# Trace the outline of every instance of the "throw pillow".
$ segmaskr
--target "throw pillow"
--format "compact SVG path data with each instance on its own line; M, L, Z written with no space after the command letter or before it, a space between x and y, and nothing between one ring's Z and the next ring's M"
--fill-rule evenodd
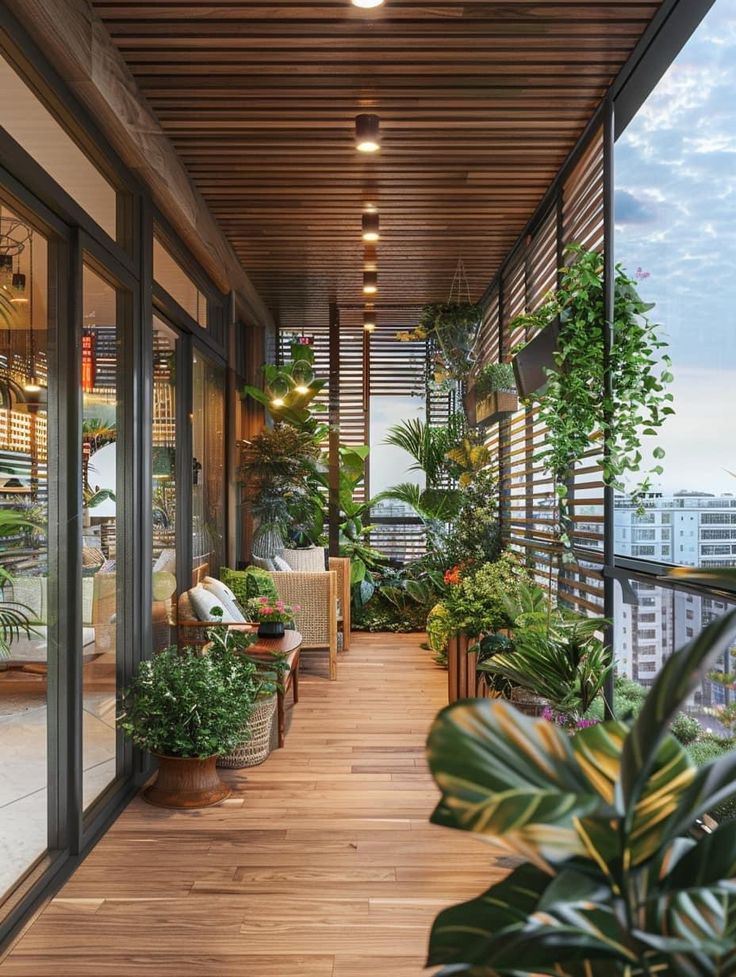
M257 567L249 567L244 570L234 570L227 568L220 568L220 578L234 593L239 603L244 606L251 597L266 596L274 599L278 598L277 590L269 572Z
M234 593L228 586L221 581L208 576L204 578L203 585L208 591L216 596L223 605L227 614L235 621L239 623L245 623L246 619Z
M281 556L277 555L273 559L274 564L276 572L293 572L292 566L284 559Z
M227 623L234 623L223 604L216 596L202 585L198 585L189 591L189 598L193 612L199 621L216 623L220 622ZM222 617L212 613L213 609L219 609L222 613Z
M255 566L261 569L273 572L275 567L272 559L268 558L260 557L254 554L252 557L252 561Z

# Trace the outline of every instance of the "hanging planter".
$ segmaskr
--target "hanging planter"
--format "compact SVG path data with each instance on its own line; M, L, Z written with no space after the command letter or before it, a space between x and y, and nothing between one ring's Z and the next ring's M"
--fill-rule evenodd
M471 385L464 395L464 405L468 422L472 426L489 426L507 418L518 410L518 398L513 367L507 363L492 363L483 367L472 381Z
M402 341L427 341L437 350L435 368L441 367L446 378L459 382L466 381L475 360L474 352L482 318L481 306L471 303L470 292L463 262L460 258L450 288L448 302L428 304L423 307L419 324L414 330L398 333L397 338Z
M536 394L540 397L548 383L549 375L548 371L557 371L557 365L555 357L559 342L560 327L559 318L555 318L539 332L524 346L517 353L513 360L513 367L518 392L522 399L527 399Z

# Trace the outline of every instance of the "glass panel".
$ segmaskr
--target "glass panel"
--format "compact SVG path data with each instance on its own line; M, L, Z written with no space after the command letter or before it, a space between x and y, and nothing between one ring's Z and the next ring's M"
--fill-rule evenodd
M647 449L665 448L664 469L644 518L621 497L616 508L616 552L668 563L699 566L736 566L736 486L732 453L724 439L724 419L736 413L736 276L732 273L736 252L736 171L733 164L736 147L736 38L733 0L718 0L618 141L616 148L616 257L639 282L642 297L657 304L651 315L662 324L673 361L675 413ZM637 531L648 525L654 536L642 537Z
M118 591L117 555L118 547L118 426L121 420L118 387L119 326L117 289L85 264L83 274L82 388L83 392L82 473L84 500L82 540L83 668L83 789L85 810L116 776L116 729L115 724L117 657Z
M47 848L47 663L55 645L49 639L48 588L48 520L47 353L49 337L49 277L47 240L6 207L0 207L0 606L5 616L15 610L20 627L0 626L0 875L0 899Z
M153 273L155 282L166 290L173 299L188 313L191 318L204 328L208 326L207 309L207 299L177 261L158 239L154 236L153 253Z
M175 642L177 604L176 525L177 492L176 479L176 364L178 339L176 333L155 316L153 326L153 415L152 438L153 564L152 588L153 600L152 614L154 651L162 649Z
M117 192L5 59L0 55L0 84L3 94L0 123L10 135L89 215L111 238L116 239Z
M193 580L199 580L207 574L215 576L225 561L225 371L196 351L193 356L192 479Z
M714 597L697 595L634 580L626 591L617 583L615 591L614 648L617 675L633 681L649 689L662 666L672 653L697 636L706 625L726 613L734 605ZM726 733L723 717L718 715L721 707L729 702L732 694L724 685L711 680L709 672L702 680L686 704L685 711L699 720L702 727L719 736ZM733 672L734 663L728 654L713 666L715 672ZM621 699L630 699L630 691L619 687L617 697L617 709L622 706Z

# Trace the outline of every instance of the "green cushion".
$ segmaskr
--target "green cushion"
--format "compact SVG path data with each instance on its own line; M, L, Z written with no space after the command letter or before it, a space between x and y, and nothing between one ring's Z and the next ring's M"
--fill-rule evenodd
M232 590L239 602L243 607L250 598L261 596L265 596L275 599L279 597L274 583L268 571L255 567L249 567L244 570L233 570L225 567L220 570L220 580Z

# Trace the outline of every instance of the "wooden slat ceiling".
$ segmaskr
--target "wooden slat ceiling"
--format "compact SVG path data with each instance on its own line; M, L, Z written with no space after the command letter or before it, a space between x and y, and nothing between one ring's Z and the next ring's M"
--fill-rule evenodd
M346 310L360 304L363 259L359 220L365 204L377 205L381 218L378 309L397 323L413 315L413 308L427 301L445 300L458 258L463 256L474 299L482 293L578 137L605 91L659 7L659 0L590 3L579 0L527 0L443 2L389 0L381 7L364 12L345 0L286 0L189 3L178 0L92 0L95 7L266 303L285 327L324 323L331 296ZM381 116L384 148L368 159L354 150L353 122L360 110Z

